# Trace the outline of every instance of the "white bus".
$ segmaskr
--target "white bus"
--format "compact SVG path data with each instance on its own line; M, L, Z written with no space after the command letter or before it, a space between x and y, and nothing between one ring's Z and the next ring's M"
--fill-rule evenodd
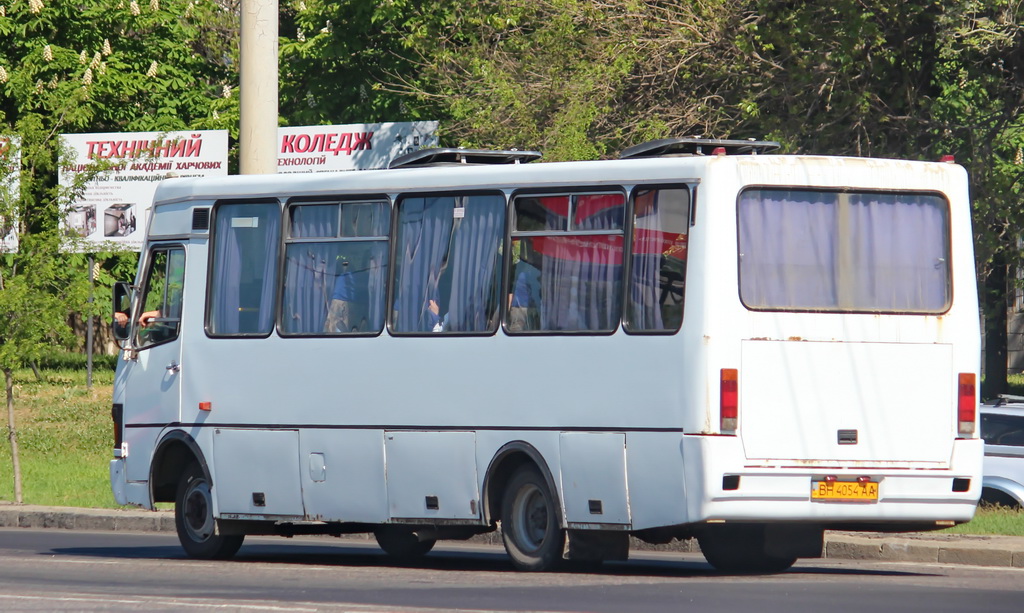
M982 442L976 432L979 320L966 172L954 163L768 154L774 143L673 139L632 147L619 160L532 164L533 152L419 151L380 171L165 180L158 187L136 283L115 288L115 311L129 315L114 390L115 449L109 472L116 501L148 508L174 501L177 530L186 553L198 558L229 558L247 534L372 533L387 554L421 556L439 539L463 539L499 528L508 553L519 570L546 570L567 559L625 560L631 536L656 544L695 536L709 563L725 571L779 571L803 557L820 557L825 529L901 531L941 528L970 520L981 491Z

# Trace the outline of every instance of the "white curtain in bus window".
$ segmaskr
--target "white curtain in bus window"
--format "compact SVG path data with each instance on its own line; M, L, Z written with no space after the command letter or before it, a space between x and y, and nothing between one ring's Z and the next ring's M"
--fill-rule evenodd
M684 287L686 267L690 193L687 188L662 189L639 188L634 194L634 213L631 269L625 326L630 332L673 332L678 330L682 322Z
M219 205L215 210L216 221L213 236L214 252L208 328L211 335L267 335L273 330L274 296L276 284L277 252L280 236L280 212L277 203Z
M496 329L501 275L501 248L505 224L505 199L501 193L463 196L411 197L402 198L399 203L395 270L394 331L401 333L445 332L458 333L487 333Z
M508 332L550 331L612 331L617 327L621 312L622 251L625 199L622 193L522 196L515 199L515 226L513 234L513 265L510 277Z
M384 314L385 282L388 264L387 239L389 224L389 202L375 201L292 206L289 210L290 216L289 236L286 246L285 269L281 329L282 335L323 335L377 333L383 328Z
M867 312L941 313L948 309L950 298L948 203L944 198L931 194L826 192L818 191L753 189L742 193L738 204L740 296L746 307L760 309Z

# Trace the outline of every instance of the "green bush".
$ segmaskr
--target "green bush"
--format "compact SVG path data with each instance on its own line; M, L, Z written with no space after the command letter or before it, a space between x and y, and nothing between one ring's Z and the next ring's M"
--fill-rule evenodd
M40 369L49 371L78 370L84 372L87 366L87 356L83 353L60 351L55 351L39 359L37 365ZM94 354L93 359L93 371L106 370L114 371L116 367L118 355Z

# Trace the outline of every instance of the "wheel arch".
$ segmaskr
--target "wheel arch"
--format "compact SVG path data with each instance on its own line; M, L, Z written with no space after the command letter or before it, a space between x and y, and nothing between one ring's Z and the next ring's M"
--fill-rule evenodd
M150 474L150 489L153 502L174 502L178 483L182 474L191 462L195 461L200 465L208 481L212 485L212 476L202 451L192 436L182 430L173 430L165 435L158 444L151 463Z
M1017 506L1024 507L1024 485L1003 477L984 477L981 497L981 501L986 502L993 502L1007 506ZM1011 503L1016 502L1016 505Z
M559 489L550 469L542 454L528 442L518 440L507 443L498 450L490 462L486 472L482 490L484 521L490 524L494 524L501 515L502 496L509 480L516 470L525 465L532 465L538 470L551 492L560 526L565 527Z

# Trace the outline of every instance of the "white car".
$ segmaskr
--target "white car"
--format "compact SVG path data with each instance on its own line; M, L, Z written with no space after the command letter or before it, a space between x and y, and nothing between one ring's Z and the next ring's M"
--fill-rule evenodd
M984 404L980 406L981 435L985 442L985 449L982 503L996 504L1016 508L1024 508L1024 397L1016 396L1002 396L992 404Z

